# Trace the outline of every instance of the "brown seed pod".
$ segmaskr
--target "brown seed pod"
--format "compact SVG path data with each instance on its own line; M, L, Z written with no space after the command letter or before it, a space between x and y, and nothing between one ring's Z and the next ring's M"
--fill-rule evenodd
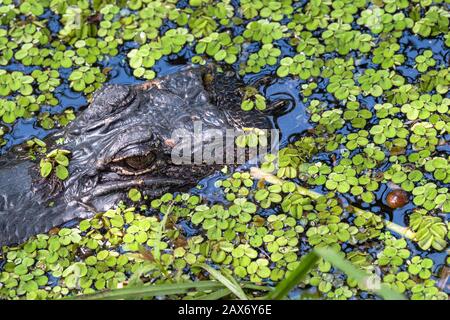
M408 193L405 191L401 189L397 189L392 191L387 195L386 201L389 207L395 209L402 207L408 203L409 201Z
M51 229L48 231L48 234L53 235L57 235L59 233L60 229L61 228L55 227Z

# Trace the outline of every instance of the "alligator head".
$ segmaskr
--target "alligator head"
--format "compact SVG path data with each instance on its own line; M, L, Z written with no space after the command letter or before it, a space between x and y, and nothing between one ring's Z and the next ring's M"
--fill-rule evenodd
M172 158L174 148L180 147L189 135L194 140L195 123L201 122L204 132L245 127L269 128L272 124L264 114L257 112L241 112L240 107L242 96L242 84L232 75L214 73L208 68L196 68L151 81L139 86L123 85L107 85L94 94L91 103L74 121L61 131L49 136L45 140L49 151L56 148L70 150L69 178L62 183L40 177L38 161L32 161L21 151L10 152L0 158L0 245L18 243L33 235L43 232L76 218L85 218L97 212L103 212L125 198L129 188L136 188L151 197L156 197L166 192L194 186L198 180L218 168L217 164L207 163L176 163ZM195 151L203 141L196 141L190 151ZM62 140L63 145L56 143Z

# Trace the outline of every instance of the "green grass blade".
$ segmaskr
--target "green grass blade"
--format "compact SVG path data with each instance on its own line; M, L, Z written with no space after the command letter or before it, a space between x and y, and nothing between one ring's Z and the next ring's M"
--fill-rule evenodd
M198 264L197 266L201 267L202 268L208 272L214 278L221 283L240 299L243 300L248 300L248 298L242 289L239 285L234 279L230 279L220 272L206 264Z
M211 293L202 295L195 298L193 299L196 300L218 300L227 296L231 294L231 292L228 288L225 288L218 290Z
M274 288L269 286L263 286L259 285L249 282L241 282L242 284L242 288L257 291L273 291Z
M310 252L304 257L297 268L290 273L288 277L287 277L276 286L274 291L273 291L267 295L266 299L275 300L279 300L284 299L293 288L298 285L305 276L316 264L319 258L319 256L314 252Z
M313 250L321 257L331 263L334 267L339 269L345 273L350 277L354 279L360 283L369 283L370 275L360 269L356 267L350 262L342 257L334 251L330 249L324 248L317 248ZM372 291L384 299L389 300L404 300L405 298L403 295L394 290L390 288L385 284L380 283L379 287L374 287Z
M196 281L198 282L179 283L148 285L136 287L128 287L120 289L115 289L92 294L77 296L68 299L81 300L104 300L127 299L137 299L176 294L181 294L185 293L189 290L194 289L199 291L216 290L223 289L224 285L217 281Z

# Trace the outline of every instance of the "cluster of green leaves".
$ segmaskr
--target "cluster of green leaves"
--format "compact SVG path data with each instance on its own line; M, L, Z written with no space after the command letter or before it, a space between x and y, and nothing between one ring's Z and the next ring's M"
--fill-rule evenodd
M378 255L378 264L383 267L384 266L389 266L391 270L395 271L397 267L403 265L405 259L409 258L411 252L407 248L407 243L405 239L397 239L389 238L385 240L385 248Z
M84 66L77 69L73 70L68 79L70 83L71 88L76 91L81 91L87 94L93 92L98 89L101 85L106 79L106 75L101 72L99 68L95 67Z
M352 30L352 26L348 24L336 23L335 22L328 25L326 30L322 33L323 42L325 45L325 50L328 52L337 52L342 55L346 55L353 50L357 50L362 53L366 53L370 51L373 45L373 40L371 34L364 34L356 30Z
M183 48L185 44L193 40L193 36L189 34L187 29L183 28L169 29L160 39L141 46L137 49L133 49L126 54L130 59L130 66L133 70L133 75L137 77L143 77L146 79L152 79L156 76L155 72L151 69L160 58L165 55L169 55L173 53L178 53Z
M274 0L259 0L255 1L249 0L241 0L240 3L240 7L245 18L248 19L252 19L256 17L266 18L270 18L274 21L279 21L283 19L283 17L290 17L294 10L292 6L292 0L272 1Z
M245 65L241 65L240 70L240 74L253 73L259 73L264 67L269 66L273 66L277 64L278 58L281 54L281 50L272 44L267 44L261 45L261 49L257 52L250 54L247 61L246 61Z
M246 147L251 148L255 150L258 146L267 147L269 138L267 130L263 130L256 128L249 128L244 130L242 133L238 134L235 140L235 145L240 148L242 152L246 152ZM265 103L260 101L255 103Z
M425 299L429 300L442 298L443 294L436 287L436 281L430 278L432 274L433 261L428 258L422 258L419 256L415 256L407 261L408 266L407 271L401 271L397 273L388 273L383 279L384 283L388 284L393 289L401 293L408 291L412 292L411 299L414 300L420 300ZM417 283L416 278L422 280Z
M427 69L436 65L436 60L432 58L433 54L434 53L430 50L426 50L421 54L417 56L416 56L415 60L416 64L416 68L419 72L423 72L427 71Z
M399 53L395 53L400 49L400 45L396 42L390 44L388 41L384 41L379 44L379 46L373 50L373 57L372 59L373 63L378 64L384 69L387 69L403 64L405 60L404 56Z
M359 94L361 89L357 86L354 77L353 71L355 68L354 63L354 59L345 60L341 58L334 58L336 59L329 60L325 62L325 68L322 72L322 77L329 78L329 83L327 86L327 91L335 96L339 100L343 100L347 99L352 100L356 100L356 96Z
M286 35L287 27L282 25L277 22L272 22L266 19L260 19L262 20L253 21L248 24L245 31L244 30L243 36L245 39L249 39L253 41L257 41L263 43L261 44L266 44L273 43L273 41L278 40L282 38Z
M70 229L65 228L54 230L48 235L39 235L20 247L12 248L4 248L6 263L0 275L0 293L3 297L16 298L24 297L32 299L56 298L76 293L89 293L106 288L116 288L127 281L132 283L146 278L163 282L170 278L185 282L189 277L188 273L180 277L176 274L188 266L195 275L201 272L195 265L209 261L221 264L235 264L234 274L244 277L249 273L253 282L259 282L264 278L272 277L277 281L284 273L282 269L272 271L269 267L269 260L260 255L253 247L257 248L265 235L273 253L273 259L277 261L284 259L278 246L286 246L282 230L278 231L278 243L273 243L272 234L281 227L275 225L273 219L267 222L271 226L264 227L265 219L252 217L256 210L255 205L242 199L236 199L233 205L226 210L220 206L199 205L199 197L185 194L173 198L169 193L152 202L152 207L164 212L167 218L160 221L155 217L146 217L134 212L134 208L127 209L123 207L108 211L91 219L83 220L76 228ZM176 223L177 219L186 216L195 224L201 223L209 240L199 236L185 238ZM255 219L253 230L251 245L235 244L236 231L244 237L245 225ZM56 285L49 287L49 274L60 279ZM297 241L291 240L288 247L295 252ZM283 260L277 264L283 269L287 262ZM172 221L174 227L168 227L167 221ZM295 253L288 261L297 260ZM296 236L296 232L292 232L284 236ZM226 215L230 215L237 220L227 219ZM290 221L288 225L293 225L296 221ZM177 206L171 207L175 201ZM222 232L226 238L222 240ZM134 275L128 278L129 273Z
M25 75L21 72L17 71L14 71L10 73L5 70L0 70L1 81L0 94L2 96L7 96L14 92L17 92L24 96L32 95L33 90L31 84L34 80L33 77Z
M248 172L234 172L230 177L225 180L220 180L216 182L215 187L222 187L226 195L226 199L229 201L234 201L238 196L245 197L249 195L250 191L254 184L253 180Z
M446 237L448 237L448 228L444 221L439 217L432 216L426 215L426 211L420 210L412 214L410 218L410 226L412 230L416 231L416 235L419 246L424 250L426 250L432 247L437 250L444 250L447 245Z
M266 98L258 92L255 88L251 87L249 87L245 89L244 98L241 104L241 109L245 111L249 111L255 108L256 109L260 111L261 111L265 110L267 106L266 103Z
M362 10L358 23L369 27L373 33L389 33L399 37L404 29L412 29L420 34L436 35L445 32L448 19L443 9L421 2L412 9L409 16L402 12L404 5L380 3L368 9L365 1L342 1L326 2L316 1L294 8L292 1L241 1L240 6L241 12L246 21L236 20L237 13L229 0L224 0L214 5L209 1L193 1L188 8L176 8L176 1L134 1L127 6L129 10L121 11L120 6L100 1L91 4L85 1L70 5L61 0L40 4L30 0L17 7L13 4L5 5L3 23L9 27L1 30L2 64L6 65L13 57L25 65L49 67L53 69L90 66L95 66L106 56L118 55L120 45L129 40L137 42L141 46L128 52L129 63L136 77L150 79L156 76L152 68L162 56L177 53L196 38L196 50L199 55L205 53L218 61L235 62L244 41L259 41L271 47L274 41L287 37L298 52L307 56L317 56L325 52L337 52L345 56L351 49L365 54L374 46L372 36L352 29L351 24ZM287 67L291 68L291 74L306 79L317 74L321 66L321 60L299 60L295 65L284 60L278 72L282 76L288 75ZM404 62L400 56L394 54L398 47L394 40L380 43L374 51L374 61L386 68ZM262 66L275 64L274 58L279 56L276 48L261 48L257 56L250 57L242 72L258 72ZM61 16L62 28L55 34L50 31L45 22L35 19L15 25L15 20L24 15L36 16L48 9ZM98 84L106 81L96 76L101 74L96 71L94 75L88 73L83 81L77 73L69 80L75 91L93 92L88 83L95 77ZM229 31L218 31L219 27L231 28L232 22L245 25L246 29L243 34L232 37ZM179 26L160 35L159 30L168 19ZM349 81L349 87L341 89L337 94L337 98L345 98L352 85ZM322 29L320 38L314 37L311 31ZM197 56L192 58L194 62L204 63L203 59ZM284 18L293 19L285 24L281 22ZM422 18L421 8L426 9ZM330 86L332 94L336 91ZM34 8L27 13L27 8Z
M441 68L439 69L431 69L425 73L421 74L420 81L420 89L426 92L434 90L438 93L444 95L449 91L450 81L450 68Z
M308 60L306 55L302 54L298 54L292 58L288 57L283 58L280 62L280 66L277 70L277 74L280 78L289 75L297 76L303 80L306 80L312 77L317 77L321 74L321 69L324 64L322 59Z
M442 7L436 6L431 6L425 13L423 18L420 13L421 7L417 6L411 11L411 16L415 23L412 29L413 32L420 35L424 37L435 36L443 32L448 32L449 22L448 11Z
M195 48L196 54L205 54L209 56L214 58L216 62L224 61L229 64L232 64L237 61L240 50L239 44L242 43L243 39L237 37L232 39L229 33L224 32L220 33L214 32L209 35L199 40Z
M394 71L390 72L386 70L382 70L366 69L364 73L358 80L364 93L365 94L369 94L375 97L378 97L382 95L384 91L390 90L393 86L399 86L403 85L405 81L403 77L395 73Z
M39 124L42 128L47 129L52 129L56 126L63 127L67 125L76 118L74 111L72 108L67 108L69 109L65 109L62 113L52 114L48 113L50 112L43 112L38 115L38 118Z
M58 179L62 180L66 180L69 176L68 165L69 167L69 158L67 157L71 152L67 150L59 149L55 149L45 155L45 157L41 158L39 165L40 169L40 173L43 178L47 178L51 176L52 171ZM39 141L35 141L38 145L39 145Z
M53 230L47 235L38 235L19 247L3 248L6 263L0 275L1 282L0 293L3 297L37 299L55 298L82 293L87 294L108 288L113 289L128 283L128 285L149 279L156 283L164 283L169 279L180 282L187 281L191 274L199 275L201 271L196 265L203 263L212 263L228 267L223 269L227 274L259 284L265 279L280 281L294 271L301 262L298 250L301 236L305 231L310 244L317 247L330 246L339 251L343 243L364 243L369 238L388 237L380 232L367 234L368 229L375 226L377 216L359 218L351 225L342 221L344 211L333 194L313 200L300 194L293 182L286 182L279 187L258 183L258 190L252 190L253 181L249 173L236 173L217 185L235 196L229 198L231 205L205 205L199 197L186 194L167 194L151 202L151 207L161 212L165 218L160 220L155 216L146 217L136 212L134 208L120 207L83 221L72 229L65 228ZM326 297L332 299L350 298L361 292L356 283L349 278L345 287L334 274L329 263L323 262L310 271L310 275L300 284L317 286ZM406 242L390 237L385 241L389 246L379 255L380 267L390 263L398 267L403 267L403 259L407 258ZM421 266L406 266L411 274L421 274L421 279L428 282L416 281L416 286L424 286L431 290L434 297L444 299L445 295L437 290L434 283L429 284L429 261L421 262L414 258L411 263ZM186 219L202 230L202 235L186 237L178 222ZM278 205L284 197L282 207L288 214L273 214L266 218L258 214L258 206L265 208ZM130 198L134 201L139 201L139 190L130 190ZM346 257L352 261L362 263L352 251ZM59 278L58 282L49 286L49 275ZM251 192L256 202L248 201ZM419 291L418 287L412 286L410 291ZM247 192L242 192L242 188L247 188Z
M118 227L123 219L121 215L115 215L113 211L105 213L104 219L91 220L91 222L83 221L78 228L74 229L61 228L50 235L41 235L30 241L22 248L8 251L5 255L7 261L1 276L3 285L0 289L2 296L12 298L25 297L29 299L41 299L62 297L74 291L79 291L88 293L108 287L113 288L126 279L125 272L130 271L129 258L116 252L108 250L103 244L96 231L96 227L105 222ZM50 288L48 273L61 279L57 285ZM93 237L86 237L82 234L88 229L92 230ZM127 222L131 223L129 214L123 214L128 218ZM113 236L109 232L106 238Z
M389 12L383 8L376 6L373 7L366 9L362 11L360 16L357 20L357 23L366 27L370 29L372 33L376 34L380 34L382 33L391 35L397 38L401 37L405 29L411 29L414 24L414 20L407 16L402 12Z
M8 124L13 123L18 118L30 118L35 112L39 111L41 105L55 105L59 102L52 93L59 84L58 71L42 72L38 70L33 71L32 75L26 75L18 71L9 72L5 70L0 70L0 97L5 97L0 99L0 115L3 122ZM33 86L37 86L36 90Z

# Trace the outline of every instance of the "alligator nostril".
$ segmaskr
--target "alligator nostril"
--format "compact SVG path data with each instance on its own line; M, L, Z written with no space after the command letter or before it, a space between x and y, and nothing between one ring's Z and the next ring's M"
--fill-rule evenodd
M81 133L81 129L77 128L74 129L69 132L74 135L80 135Z

